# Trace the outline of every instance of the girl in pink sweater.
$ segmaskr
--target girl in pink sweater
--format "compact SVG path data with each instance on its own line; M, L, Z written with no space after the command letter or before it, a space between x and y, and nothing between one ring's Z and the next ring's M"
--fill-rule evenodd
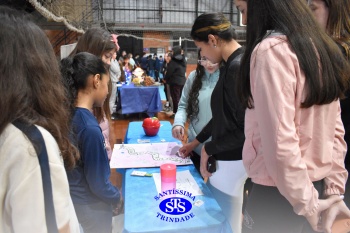
M247 41L245 54L242 59L238 89L238 94L247 109L245 117L245 142L243 150L243 163L253 183L244 218L243 232L273 233L278 232L329 232L334 219L339 215L350 216L350 212L340 196L344 193L348 174L344 166L344 159L347 148L344 139L344 128L341 121L339 101L347 87L350 68L337 46L325 33L318 28L304 0L250 0L241 5L243 1L235 0L236 5L245 15L247 23Z

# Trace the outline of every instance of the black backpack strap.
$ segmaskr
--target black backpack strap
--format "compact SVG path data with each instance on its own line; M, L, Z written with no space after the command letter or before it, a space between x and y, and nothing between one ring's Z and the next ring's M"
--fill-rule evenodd
M51 183L50 172L48 156L44 140L41 133L37 127L33 125L26 124L18 120L17 120L13 122L14 127L15 126L23 132L32 143L37 153L40 166L41 170L42 184L43 182L44 197L45 211L46 223L48 232L53 233L58 233L58 230L56 220L54 207L53 200L52 185Z

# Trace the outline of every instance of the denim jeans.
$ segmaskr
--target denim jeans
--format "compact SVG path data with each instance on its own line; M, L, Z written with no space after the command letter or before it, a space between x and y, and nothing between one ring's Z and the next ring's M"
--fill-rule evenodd
M155 70L149 70L149 76L152 76L150 77L155 78Z

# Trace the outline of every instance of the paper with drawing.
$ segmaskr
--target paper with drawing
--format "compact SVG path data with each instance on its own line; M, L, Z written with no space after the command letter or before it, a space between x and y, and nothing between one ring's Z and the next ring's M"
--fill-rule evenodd
M183 159L177 156L176 154L181 146L175 142L167 142L163 143L158 143L136 144L115 144L110 162L110 168L128 168L151 167L158 167L165 163L172 163L176 165L181 165L192 164L192 162L189 158Z

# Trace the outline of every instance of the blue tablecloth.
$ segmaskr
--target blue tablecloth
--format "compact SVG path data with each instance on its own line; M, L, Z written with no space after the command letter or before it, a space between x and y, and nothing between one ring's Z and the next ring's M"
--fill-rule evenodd
M137 139L149 139L151 143L164 142L178 142L180 145L181 143L182 142L175 138L173 138L171 133L172 127L171 123L168 121L160 121L161 126L157 135L155 136L146 136L142 127L143 122L141 121L137 121L135 122L130 122L124 139L124 143L127 144L134 144L138 143Z
M172 132L171 134L172 127L171 123L168 121L160 121L161 126L157 135L155 136L146 136L142 127L142 121L137 121L135 122L130 122L128 126L124 140L125 145L126 144L136 144L138 143L137 139L149 139L150 143L169 142L177 142L179 145L182 142L177 139L172 137ZM124 197L125 195L125 177L126 169L125 169L120 168L116 170L122 175L122 193Z
M158 112L162 111L162 104L158 86L142 87L137 87L132 84L128 85L124 85L120 87L121 107L122 114L138 113L145 112L150 116L154 116Z
M143 177L131 176L130 173L135 170L145 171L149 173L159 173L160 168L153 168L127 169L126 174L126 182L125 187L126 191L125 202L125 210L124 233L180 233L186 232L191 233L231 233L231 227L223 214L221 209L208 188L193 165L189 165L185 166L177 166L177 171L189 170L204 194L200 196L196 196L195 201L200 200L204 202L200 207L193 205L191 211L194 217L186 221L180 222L172 222L161 220L160 214L167 216L159 208L160 201L155 199L157 192L155 183L152 177ZM174 216L177 217L181 217L184 215Z
M189 170L204 194L203 196L196 196L195 200L202 200L204 203L201 207L193 206L191 211L194 217L187 221L181 222L166 222L157 217L157 213L161 212L159 208L159 201L156 201L154 197L157 195L156 187L152 177L139 177L129 175L134 170L138 170L145 171L149 173L160 173L159 168L122 169L117 170L123 174L123 193L125 201L125 216L124 233L139 233L143 232L152 233L177 233L182 232L197 233L230 233L232 232L229 224L222 212L220 207L203 181L200 175L193 165L188 165L184 166L177 166L177 171ZM180 141L172 137L171 132L172 126L169 121L161 121L161 127L157 136L151 137L145 136L142 126L142 121L138 122L130 122L125 137L124 143L137 143L137 139L150 139L150 142L161 142L165 140L167 142L176 142L181 143Z

